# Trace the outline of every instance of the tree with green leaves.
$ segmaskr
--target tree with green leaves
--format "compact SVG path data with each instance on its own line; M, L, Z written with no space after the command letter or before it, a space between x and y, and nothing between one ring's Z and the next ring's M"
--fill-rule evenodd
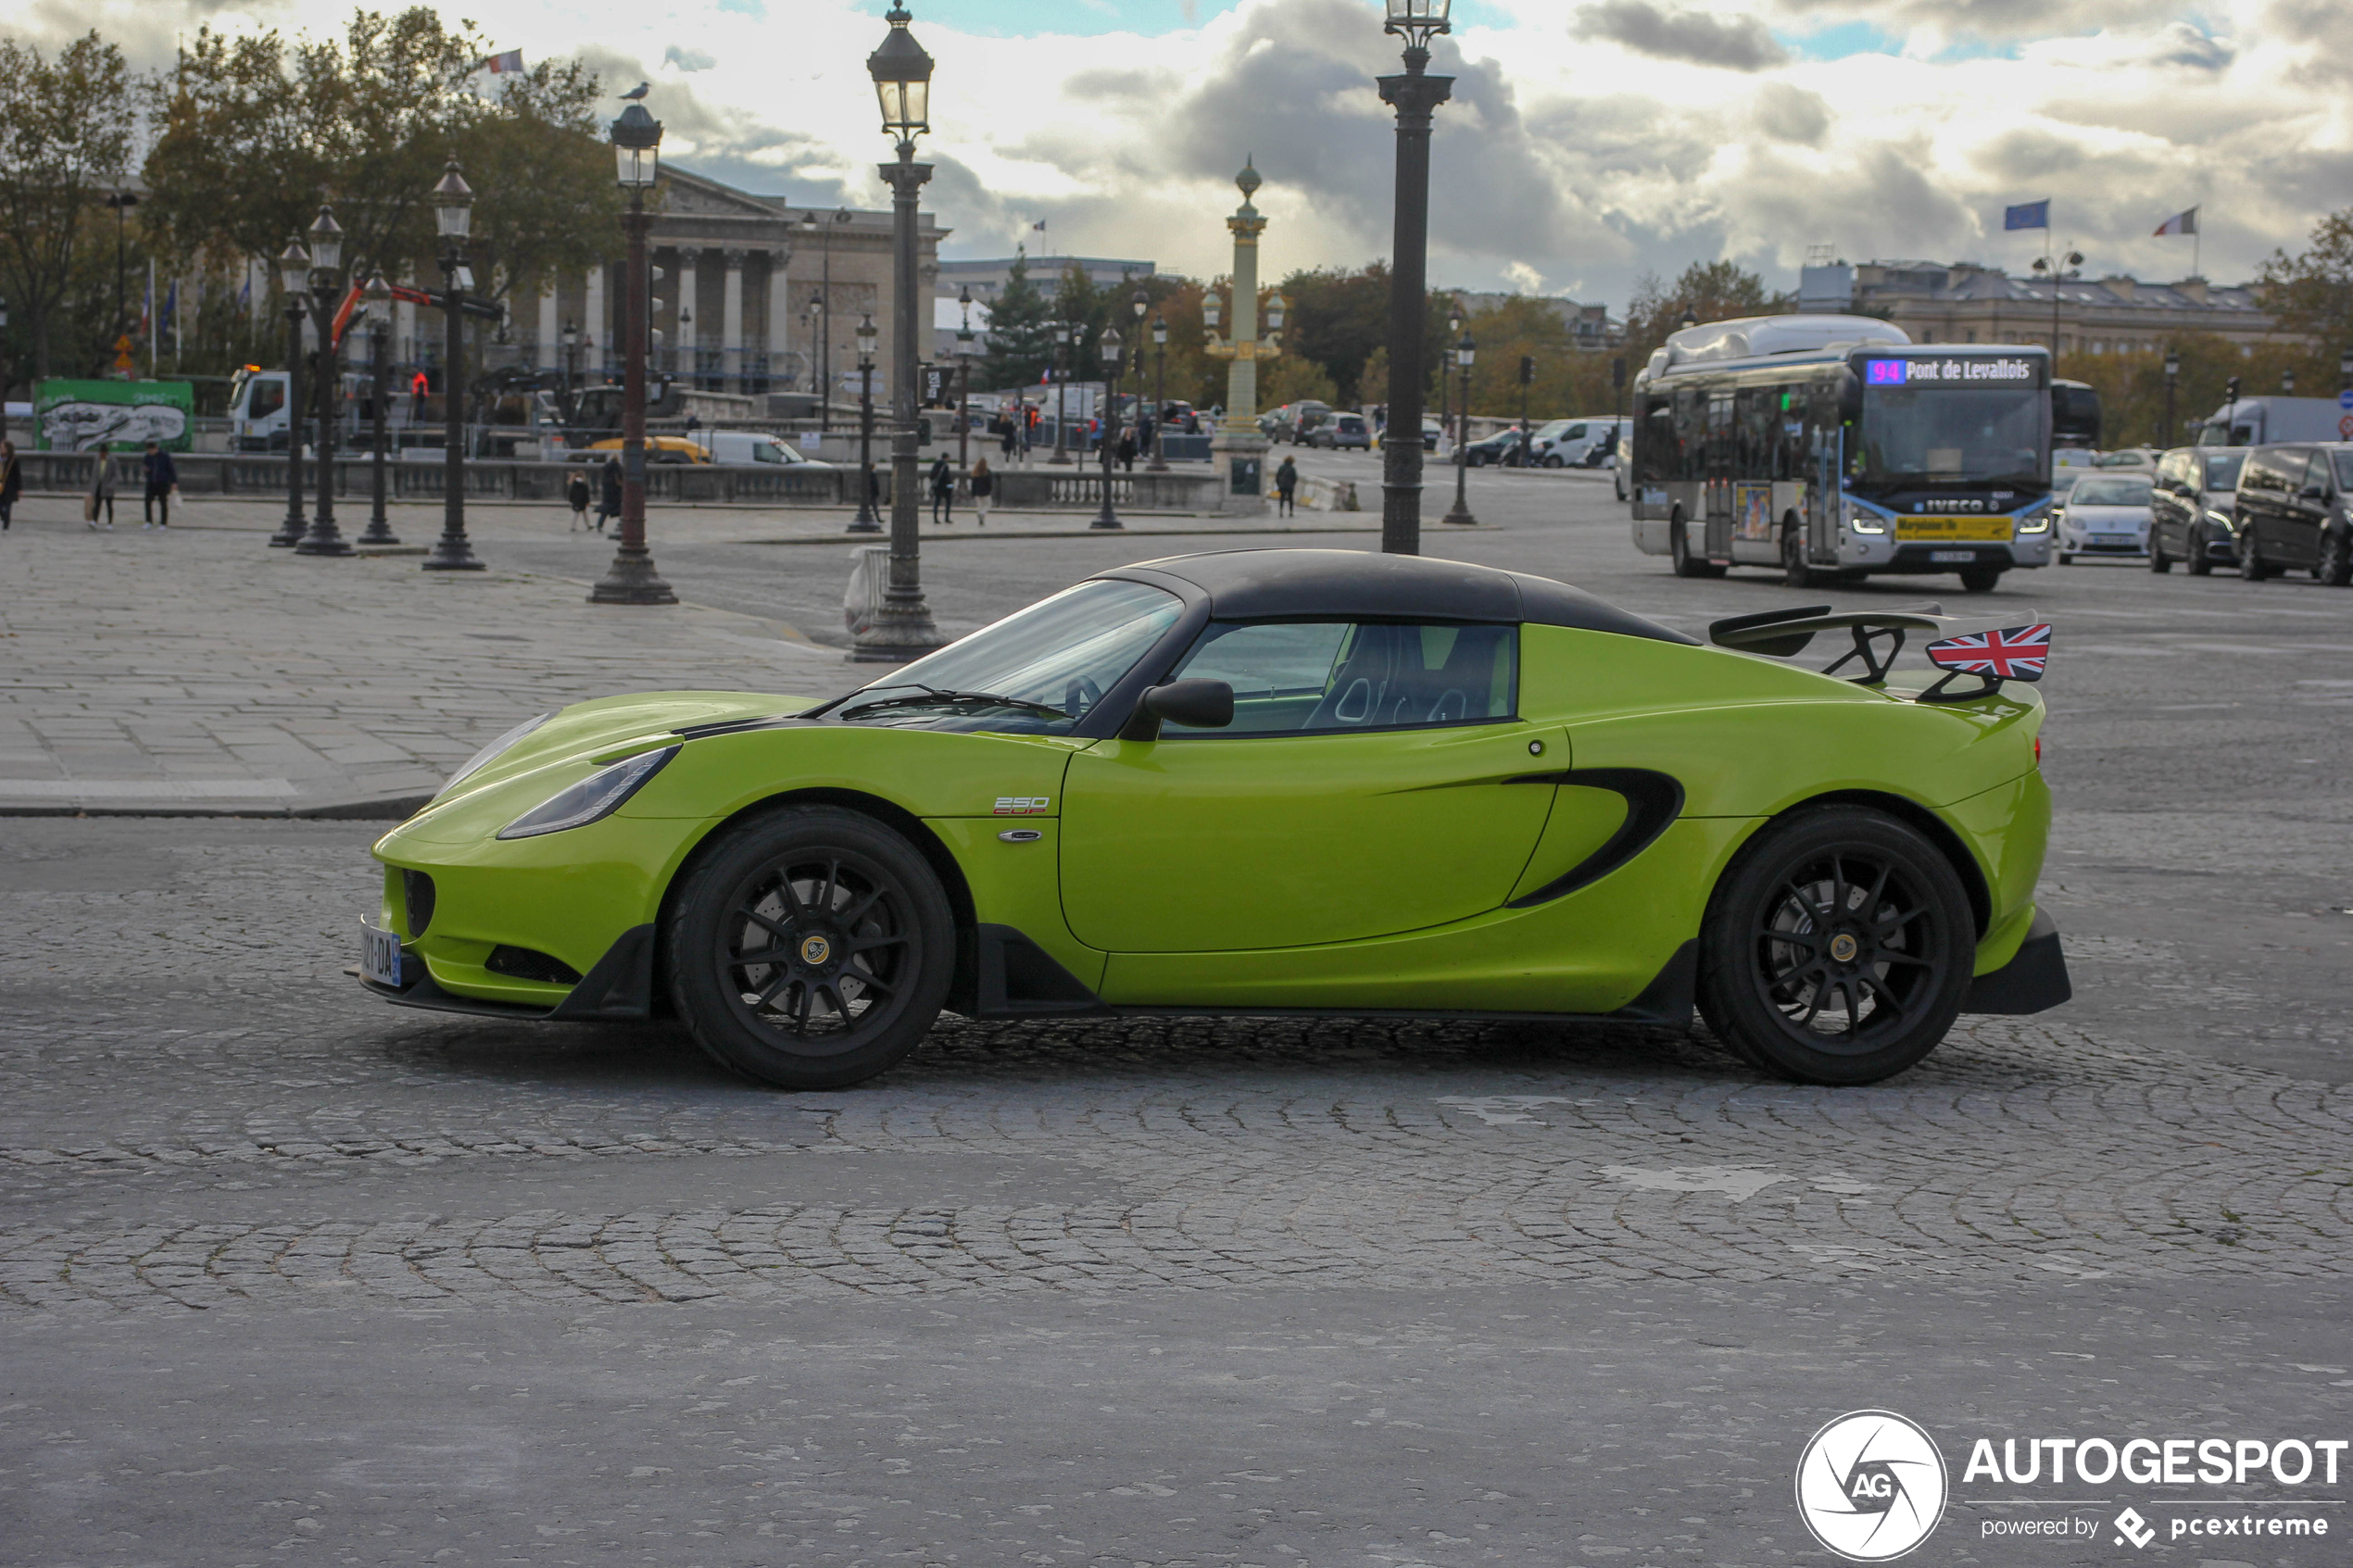
M2353 207L2326 216L2315 225L2306 249L2293 257L2281 249L2264 263L2259 275L2266 307L2282 332L2315 338L2325 345L2353 345Z
M1664 283L1654 272L1640 277L1628 308L1626 351L1631 366L1639 366L1680 326L1680 317L1688 308L1699 323L1759 315L1784 313L1794 307L1793 296L1768 290L1760 275L1729 260L1692 263L1670 284Z
M90 232L92 207L104 194L121 185L129 166L135 113L135 82L118 45L102 42L94 31L47 57L38 47L0 38L0 269L26 318L34 376L51 374L52 337L60 307L74 285L78 255Z
M379 266L390 276L429 270L437 247L429 200L449 157L459 157L476 194L473 246L478 291L495 299L558 270L584 270L617 249L620 200L595 115L598 78L576 61L545 63L476 92L486 44L469 22L447 27L434 10L417 6L393 16L357 10L339 39L289 41L275 31L231 38L202 29L152 87L148 111L156 135L145 164L149 223L165 253L184 258L275 257L290 238L307 232L321 202L332 202L346 235L346 260L361 274Z
M1006 283L989 307L987 353L981 374L988 388L1000 390L1039 383L1054 359L1054 306L1030 277L1025 250L1018 249Z

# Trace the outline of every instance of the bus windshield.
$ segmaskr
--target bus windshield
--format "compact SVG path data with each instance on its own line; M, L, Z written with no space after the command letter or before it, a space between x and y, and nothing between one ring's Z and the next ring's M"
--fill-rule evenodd
M1957 483L2037 485L2048 483L2045 394L2032 388L1955 389L1872 386L1864 390L1860 454L1855 457L1853 479L1860 486L1912 487L1926 483Z

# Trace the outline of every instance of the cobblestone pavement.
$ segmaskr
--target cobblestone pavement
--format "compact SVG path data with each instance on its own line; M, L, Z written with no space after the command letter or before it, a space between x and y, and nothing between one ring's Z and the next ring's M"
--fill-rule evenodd
M258 1563L281 1546L354 1562L1773 1562L1808 1557L1783 1499L1796 1444L1838 1410L1887 1403L1934 1424L2330 1424L2346 1411L2341 1308L2353 1251L2353 1090L2138 1047L2099 1026L2099 1007L1966 1026L1919 1071L1874 1089L1831 1092L1763 1083L1706 1043L1644 1032L1344 1022L944 1023L908 1066L857 1092L781 1096L728 1079L671 1028L529 1028L386 1010L341 975L354 914L371 894L362 823L17 819L0 825L0 1407L19 1561ZM1969 1555L1985 1504L1929 1561L2026 1561Z

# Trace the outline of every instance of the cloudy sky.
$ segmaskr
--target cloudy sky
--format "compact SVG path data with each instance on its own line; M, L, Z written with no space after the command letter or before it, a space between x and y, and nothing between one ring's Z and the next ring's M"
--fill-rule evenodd
M1621 305L1637 277L1729 256L1788 288L1811 245L1850 257L1968 258L2023 270L2044 236L2002 232L2003 205L2050 196L2056 240L2087 253L2087 270L2171 280L2190 270L2192 242L2150 233L2178 209L2202 208L2204 271L2233 282L2353 195L2353 4L2332 0L1459 0L1432 69L1457 78L1435 139L1431 280L1461 288L1521 287ZM1390 251L1390 123L1369 79L1399 68L1376 0L911 0L917 35L935 57L932 206L954 230L951 256L1057 253L1144 258L1195 274L1223 270L1231 174L1252 155L1263 174L1268 268L1362 263ZM749 188L812 202L882 205L872 164L886 153L862 62L882 34L884 4L832 0L476 0L464 7L503 49L584 56L619 89L648 78L677 160ZM350 0L4 0L11 29L51 43L94 23L156 64L195 26L332 31Z

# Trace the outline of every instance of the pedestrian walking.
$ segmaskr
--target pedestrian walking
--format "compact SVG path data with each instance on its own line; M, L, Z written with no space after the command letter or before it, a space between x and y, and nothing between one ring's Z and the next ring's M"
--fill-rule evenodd
M1132 472L1138 451L1138 442L1135 431L1131 428L1123 431L1117 443L1116 451L1117 461L1125 470Z
M162 449L156 440L145 442L144 456L143 530L152 526L169 527L170 502L177 484L176 467L170 455ZM159 518L153 514L159 510Z
M1278 506L1278 516L1295 516L1295 495L1298 480L1298 470L1291 456L1286 455L1277 471L1275 477Z
M114 526L114 503L116 492L116 479L112 458L102 447L94 455L94 470L91 487L84 498L85 523L94 531L100 526L98 520L103 511L105 528L110 532Z
M411 383L412 404L411 423L422 423L424 420L430 383L426 372L421 369L413 375Z
M992 504L995 477L985 457L975 459L970 477L971 493L976 511L976 526L985 527Z
M1003 459L1009 466L1014 461L1017 444L1019 440L1018 418L1000 411L992 423L991 432L998 436Z
M953 525L952 504L956 484L956 476L943 452L935 460L930 475L930 484L932 498L932 519L935 524Z
M585 472L575 470L569 478L566 494L572 515L568 532L587 530L589 526L588 510L592 498L591 489Z
M597 520L597 531L602 535L608 521L620 518L623 503L623 470L618 456L608 458L603 465L600 505Z
M0 533L8 530L11 525L13 508L22 492L23 481L20 464L12 440L0 439Z

